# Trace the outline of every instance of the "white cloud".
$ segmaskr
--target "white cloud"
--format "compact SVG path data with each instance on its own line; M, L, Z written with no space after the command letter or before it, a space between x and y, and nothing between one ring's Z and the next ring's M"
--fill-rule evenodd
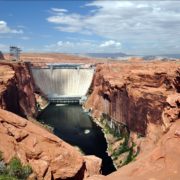
M120 47L121 45L121 43L119 42L117 42L113 40L108 40L110 41L106 41L101 44L100 43L100 47L110 47L108 46Z
M95 9L90 11L85 15L80 14L76 13L63 12L55 14L47 18L47 21L56 25L56 29L60 31L75 33L92 34L98 35L104 38L123 43L123 50L132 53L153 53L158 51L159 53L167 52L167 46L169 51L173 52L176 45L180 45L179 37L180 37L180 1L149 1L112 1L95 1L85 5ZM153 46L155 44L159 45L159 50ZM174 42L172 44L168 41L173 38Z
M55 8L51 8L52 11L56 12L60 12L60 13L64 12L68 12L68 10L66 9Z
M0 33L4 33L2 34L8 33L17 34L21 34L24 32L22 30L18 30L10 28L5 21L0 21Z
M119 52L121 45L121 43L113 41L112 40L104 42L100 42L88 40L80 40L76 41L72 41L74 42L68 41L59 41L56 43L48 45L46 45L44 50L47 51L57 52L74 53L85 53L102 52L100 53L107 52Z

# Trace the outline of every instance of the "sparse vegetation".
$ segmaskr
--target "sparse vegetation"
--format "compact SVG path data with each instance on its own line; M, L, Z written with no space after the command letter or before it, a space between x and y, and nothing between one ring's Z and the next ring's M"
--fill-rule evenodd
M32 168L28 165L25 165L23 166L19 158L15 157L13 157L9 163L10 164L5 164L4 160L3 162L2 152L0 152L0 180L26 180L32 172Z
M106 136L108 137L109 135L113 136L114 140L112 142L107 139L108 143L108 151L117 167L121 167L125 165L134 160L138 153L139 152L134 152L134 150L133 150L136 145L135 143L129 143L129 132L126 126L123 125L123 124L119 126L119 127L114 129L109 126L108 122L112 121L111 120L109 116L105 114L103 114L100 120L103 130ZM120 128L120 132L116 129ZM118 145L114 145L118 143L120 144ZM131 146L128 144L132 144Z
M115 129L113 129L108 125L107 121L110 121L110 117L108 115L104 114L103 114L100 120L100 121L103 126L103 130L105 134L110 134L114 136L115 138L120 139L122 138L120 133Z

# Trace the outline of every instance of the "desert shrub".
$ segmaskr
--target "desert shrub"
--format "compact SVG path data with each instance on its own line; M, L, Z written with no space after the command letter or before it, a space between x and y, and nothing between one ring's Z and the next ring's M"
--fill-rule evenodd
M0 161L0 174L5 174L6 172L6 166L4 162L2 161Z
M8 171L9 173L8 174L15 177L20 177L21 179L22 171L22 165L20 161L17 157L13 157L10 162L8 166Z
M22 171L23 169L22 173L23 171L23 176L25 180L32 172L32 170L31 166L27 165L25 165L24 167L23 165Z
M23 166L21 163L20 159L16 157L13 157L10 162L8 166L8 173L9 175L18 179L23 179L21 180L27 179L28 176L32 173L32 169L29 165Z
M7 175L0 175L0 180L19 180L17 178Z
M26 180L28 177L32 172L32 168L28 165L23 166L19 158L15 157L13 157L10 161L8 165L7 166L3 160L2 152L0 152L0 180Z

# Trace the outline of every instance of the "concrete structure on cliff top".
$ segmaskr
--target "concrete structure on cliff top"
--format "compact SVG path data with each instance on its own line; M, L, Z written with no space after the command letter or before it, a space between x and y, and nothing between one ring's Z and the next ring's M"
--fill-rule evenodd
M48 98L50 102L69 103L73 103L82 102L80 101L86 98L84 98L87 93L92 81L94 72L94 68L92 66L88 66L83 64L74 64L52 63L48 63L47 62L46 67L31 67L32 74L36 85Z

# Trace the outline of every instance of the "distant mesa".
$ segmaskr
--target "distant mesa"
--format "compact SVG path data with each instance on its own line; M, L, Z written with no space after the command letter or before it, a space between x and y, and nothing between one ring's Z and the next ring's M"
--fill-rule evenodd
M127 54L119 52L120 53L92 53L78 54L79 55L88 57L101 58L108 58L115 59L119 57L124 57L129 56Z
M0 50L0 60L4 60L5 59L3 54Z
M120 52L116 53L89 53L79 54L75 54L83 57L101 58L105 58L117 60L126 60L130 58L135 57L143 58L145 60L152 60L156 59L163 60L176 59L180 59L180 54L167 54L151 55L137 55L127 54Z

